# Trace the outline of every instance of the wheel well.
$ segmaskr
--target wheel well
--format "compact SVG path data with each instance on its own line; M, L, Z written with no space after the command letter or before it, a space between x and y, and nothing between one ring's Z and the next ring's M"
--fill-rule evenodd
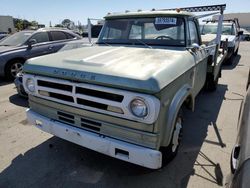
M184 106L189 109L193 109L194 105L194 103L192 102L194 102L192 97L193 96L189 95L184 102L182 106Z
M5 66L5 74L7 70L7 68L12 62L13 62L18 60L24 63L26 60L27 59L23 58L19 57L20 58L15 58L8 61Z

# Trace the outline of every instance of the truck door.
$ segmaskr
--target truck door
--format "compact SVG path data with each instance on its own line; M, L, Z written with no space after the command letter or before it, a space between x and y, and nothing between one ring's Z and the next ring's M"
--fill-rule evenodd
M189 32L188 43L192 49L193 46L195 49L196 50L191 52L194 58L195 64L193 71L193 86L195 94L197 94L204 85L206 80L207 64L207 54L204 48L200 47L201 43L201 39L198 30L198 23L193 20L189 20L188 23Z
M235 36L235 43L234 52L236 52L236 51L239 47L240 40L241 36L238 35L239 29L235 23L233 23L232 26L232 33L231 34Z

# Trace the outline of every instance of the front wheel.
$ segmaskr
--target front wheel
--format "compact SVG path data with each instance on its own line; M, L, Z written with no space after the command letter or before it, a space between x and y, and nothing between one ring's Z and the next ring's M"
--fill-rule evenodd
M7 64L6 69L6 76L8 79L12 79L12 80L16 78L17 74L22 71L23 65L24 62L20 60L15 60L11 61L11 62Z
M166 147L161 147L160 150L162 153L162 167L163 167L171 161L172 161L177 154L181 140L182 136L182 123L183 121L181 113L178 113L178 115L175 122L175 125L170 144Z

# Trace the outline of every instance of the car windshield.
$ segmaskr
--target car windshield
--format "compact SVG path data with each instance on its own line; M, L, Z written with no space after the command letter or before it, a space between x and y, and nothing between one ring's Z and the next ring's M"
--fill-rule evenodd
M151 45L172 46L185 46L185 32L184 21L182 18L170 17L157 17L155 18L147 18L115 19L107 20L104 25L101 33L97 43L100 44L104 43L105 44L122 44L143 45L147 46Z
M26 42L28 38L32 35L33 32L31 31L21 31L23 32L18 32L4 39L0 42L0 46L18 46L24 44L24 42Z
M202 34L217 34L217 30L218 26L216 25L210 25L208 24L203 26ZM222 30L222 34L225 35L235 35L235 32L232 26L233 25L223 25Z

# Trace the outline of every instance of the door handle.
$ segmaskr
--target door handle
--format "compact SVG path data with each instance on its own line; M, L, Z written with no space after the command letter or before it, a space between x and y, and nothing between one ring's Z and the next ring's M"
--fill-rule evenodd
M47 49L51 50L55 47L53 46L49 46L49 48Z

